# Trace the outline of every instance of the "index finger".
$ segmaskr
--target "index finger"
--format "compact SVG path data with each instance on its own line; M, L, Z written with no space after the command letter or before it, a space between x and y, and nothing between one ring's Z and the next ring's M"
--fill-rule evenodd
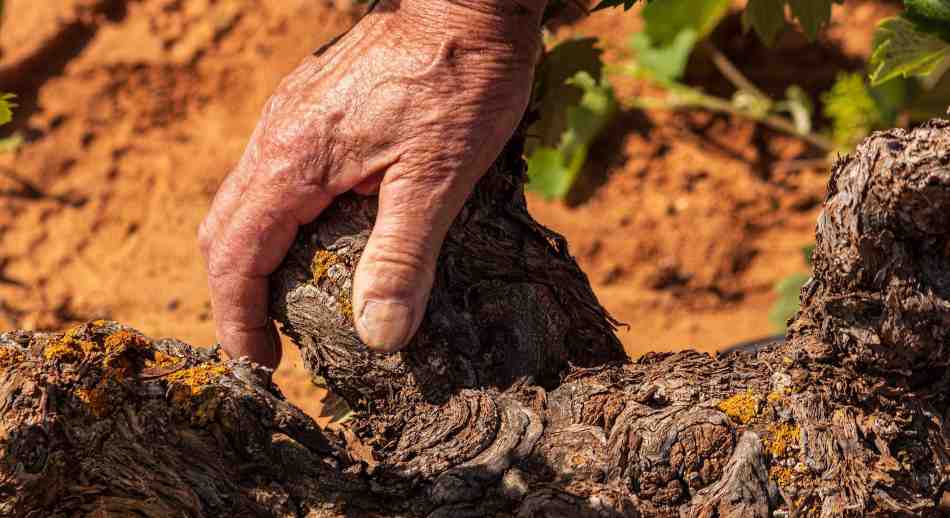
M211 239L207 254L208 279L217 338L231 357L247 356L254 361L275 368L279 360L279 344L267 311L269 291L268 276L278 267L292 244L300 223L296 208L305 203L311 214L318 213L330 202L326 194L305 189L276 188L273 184L245 186L243 192L230 217L219 218L216 233Z

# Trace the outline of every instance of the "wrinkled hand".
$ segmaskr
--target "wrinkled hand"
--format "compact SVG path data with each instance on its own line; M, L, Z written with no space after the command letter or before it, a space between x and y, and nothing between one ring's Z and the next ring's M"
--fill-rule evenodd
M206 263L218 339L232 357L244 356L274 368L280 361L280 343L267 311L268 277L279 265L291 245L299 226L315 219L337 195L352 190L362 194L380 193L379 212L372 234L355 273L353 300L355 326L367 346L382 351L393 351L407 344L421 321L432 284L437 256L448 228L478 180L490 166L517 125L528 100L534 64L539 48L540 9L529 9L510 0L384 0L326 52L308 58L284 80L269 101L238 165L222 184L198 235Z

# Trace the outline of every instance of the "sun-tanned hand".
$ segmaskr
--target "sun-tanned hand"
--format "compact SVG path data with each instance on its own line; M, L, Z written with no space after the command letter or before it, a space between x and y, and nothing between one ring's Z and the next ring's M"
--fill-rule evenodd
M280 361L280 343L267 311L268 279L288 251L299 226L315 219L337 195L351 190L368 195L378 191L380 199L377 220L354 277L353 305L356 330L370 348L388 352L406 346L422 319L433 280L436 259L447 230L473 188L511 136L528 101L534 65L540 46L538 27L546 0L384 0L323 54L309 57L284 80L270 99L238 165L224 181L198 234L206 264L218 339L232 357L245 356L274 368Z

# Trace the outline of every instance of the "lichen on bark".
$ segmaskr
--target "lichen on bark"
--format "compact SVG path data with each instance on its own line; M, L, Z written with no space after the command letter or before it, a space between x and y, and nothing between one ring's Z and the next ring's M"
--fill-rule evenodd
M524 208L521 135L515 137L481 183L451 229L440 259L432 297L420 333L402 353L374 355L357 339L347 307L353 270L375 218L375 200L347 195L301 233L281 270L274 275L273 312L302 350L307 366L352 406L354 417L327 431L283 399L266 370L245 360L228 360L173 340L152 340L112 322L91 323L64 334L13 332L0 335L0 514L6 516L516 516L520 517L779 516L940 516L950 469L946 422L950 408L946 324L950 319L950 226L942 223L950 207L950 122L936 120L915 129L877 133L834 167L825 209L818 224L814 277L802 291L802 305L784 344L754 352L712 356L691 351L649 354L634 361L625 358L613 333L616 324L600 306L561 237L535 223Z

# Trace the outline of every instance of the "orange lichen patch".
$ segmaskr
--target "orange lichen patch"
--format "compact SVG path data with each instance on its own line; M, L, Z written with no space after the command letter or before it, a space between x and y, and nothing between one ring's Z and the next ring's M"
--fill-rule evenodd
M769 471L769 475L770 479L780 486L785 487L791 485L794 480L794 473L790 468L782 466L772 466Z
M800 428L796 425L784 423L776 425L769 425L768 430L770 437L766 442L767 448L771 455L776 458L784 456L789 448L798 446L800 438Z
M9 367L22 361L24 357L19 351L11 348L4 347L0 349L0 368L4 369Z
M150 342L143 336L127 331L123 330L110 335L105 339L104 344L107 355L119 351L124 351L128 349L138 349L142 350L150 347Z
M122 330L107 336L104 342L104 356L102 363L105 368L118 370L120 375L125 375L129 366L127 354L130 350L139 351L144 351L150 346L150 342L146 338L131 332Z
M352 320L353 316L353 310L352 301L348 295L342 295L339 300L340 304L340 310L342 315L347 319Z
M768 394L766 398L768 402L772 404L776 404L782 401L786 397L787 393L787 388L781 392L777 391L773 391Z
M167 354L161 351L155 350L152 360L146 360L145 366L149 368L168 369L175 367L181 362L181 358Z
M323 249L316 252L312 262L311 269L313 276L314 283L319 282L326 274L330 267L340 263L340 257L332 251Z
M200 394L205 386L215 381L222 376L229 372L226 366L219 364L203 364L198 366L182 370L169 374L166 379L173 384L189 388L188 394L195 396ZM178 391L175 391L176 400L180 399Z
M746 392L735 395L719 403L718 408L728 416L739 423L748 424L752 419L758 415L760 404L760 398L750 390Z
M78 388L74 390L74 395L85 404L96 417L104 417L111 413L113 406L111 403L108 387L108 381L103 379L94 388Z
M97 349L97 344L93 342L77 339L71 331L60 339L47 345L43 352L44 358L48 361L60 361L65 363L69 363L81 361L86 355Z

